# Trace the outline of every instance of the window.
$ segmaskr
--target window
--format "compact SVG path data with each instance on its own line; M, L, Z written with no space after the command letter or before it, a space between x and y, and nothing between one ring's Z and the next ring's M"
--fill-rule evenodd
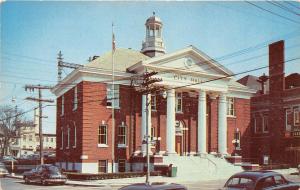
M247 178L238 178L236 177L231 179L227 182L226 187L235 187L239 189L249 189L246 187L252 187L254 183L255 182L251 179Z
M177 92L175 93L176 95L176 99L175 106L176 112L182 112L182 92Z
M68 150L70 143L70 127L68 127L67 130L67 147L66 147Z
M23 135L23 141L26 141L26 135Z
M98 172L101 173L106 173L107 171L107 160L99 160L98 163Z
M32 135L29 135L29 141L32 141Z
M253 133L256 134L257 133L256 120L255 116L253 116L251 120L251 124L253 128Z
M117 85L107 84L107 106L110 107L119 108L119 85Z
M268 116L263 116L263 133L268 133L269 130L268 125Z
M126 170L126 160L124 159L119 159L118 162L118 168L119 172L125 172Z
M266 178L265 178L259 181L257 185L257 189L262 189L270 187L275 185L275 183L273 179L273 177L268 177Z
M236 149L240 149L241 141L240 143L241 137L241 132L237 129L234 133L234 138L236 141Z
M151 109L152 111L156 111L156 96L155 95L151 95Z
M155 137L156 133L155 135L155 128L153 127L151 127L151 138Z
M234 98L230 97L227 97L227 115L232 116L236 115L235 114L234 105Z
M100 125L98 131L98 144L107 144L107 125Z
M49 138L47 136L46 138L46 142L49 142Z
M61 116L65 115L64 114L64 103L65 105L64 100L64 96L63 94L61 101Z
M78 97L77 86L75 86L74 91L74 95L73 106L73 110L76 110L78 106Z
M51 142L54 142L53 138L51 138Z
M300 108L296 107L294 109L294 126L299 126L300 124L300 122L299 109Z
M290 131L289 132L292 130L293 120L292 110L290 109L286 109L286 131Z
M64 136L63 127L61 130L61 149L63 149L64 143Z
M278 175L277 175L273 177L275 178L274 179L277 186L278 185L285 184L286 182L286 181L282 176Z
M36 141L39 142L39 137L36 137Z
M73 148L75 148L77 143L77 131L75 123L74 126L74 143Z
M121 125L119 125L118 130L118 144L121 145L126 145L126 125L124 123L123 121Z

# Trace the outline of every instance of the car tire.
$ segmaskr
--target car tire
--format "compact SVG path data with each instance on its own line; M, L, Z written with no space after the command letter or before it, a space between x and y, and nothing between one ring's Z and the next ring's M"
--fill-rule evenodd
M30 181L28 177L25 177L24 180L26 184L30 184Z
M47 183L42 177L41 182L42 185L47 185Z

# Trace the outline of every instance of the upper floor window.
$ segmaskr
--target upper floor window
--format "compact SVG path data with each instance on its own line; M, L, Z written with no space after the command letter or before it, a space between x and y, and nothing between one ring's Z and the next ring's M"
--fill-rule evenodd
M126 145L126 125L124 123L123 121L121 125L119 125L118 130L118 144L121 145Z
M294 110L294 126L299 126L300 124L299 108L300 107L295 107Z
M119 106L119 85L117 85L107 84L107 105L108 107L119 108L120 104Z
M76 148L77 140L77 131L75 123L74 126L74 143L73 148Z
M98 144L107 144L107 125L100 125L98 129Z
M64 145L64 132L62 127L61 129L61 149L63 149Z
M286 131L290 131L292 130L293 120L293 116L292 112L293 113L291 109L289 108L285 110L286 112L285 116L287 117L285 117L286 121L285 119L286 123L286 128L285 126L286 130Z
M70 143L70 127L68 127L67 130L67 147L66 147L68 150Z
M176 95L175 110L177 112L182 112L182 92L177 92L175 93Z
M64 115L64 105L65 103L64 98L64 94L61 99L61 115Z
M75 86L74 91L74 95L73 106L73 110L76 110L78 106L78 95L77 86Z
M151 109L152 111L156 111L156 96L155 95L151 95Z
M26 141L26 135L23 135L23 141Z
M29 135L29 141L32 141L32 135Z
M227 115L234 116L235 115L234 104L234 98L230 97L227 97Z
M268 133L269 129L268 126L269 128L268 123L268 116L263 116L263 129L262 127L263 133Z

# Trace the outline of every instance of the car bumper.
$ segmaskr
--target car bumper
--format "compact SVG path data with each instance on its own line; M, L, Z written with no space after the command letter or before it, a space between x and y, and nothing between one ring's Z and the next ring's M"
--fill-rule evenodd
M45 179L45 182L50 183L66 183L67 180L65 179Z

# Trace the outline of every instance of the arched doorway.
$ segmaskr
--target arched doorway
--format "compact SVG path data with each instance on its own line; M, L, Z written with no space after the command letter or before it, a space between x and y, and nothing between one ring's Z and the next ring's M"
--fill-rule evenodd
M175 123L176 138L175 141L175 149L176 153L182 156L185 152L186 153L186 135L188 128L186 128L185 122L181 120L176 120Z

